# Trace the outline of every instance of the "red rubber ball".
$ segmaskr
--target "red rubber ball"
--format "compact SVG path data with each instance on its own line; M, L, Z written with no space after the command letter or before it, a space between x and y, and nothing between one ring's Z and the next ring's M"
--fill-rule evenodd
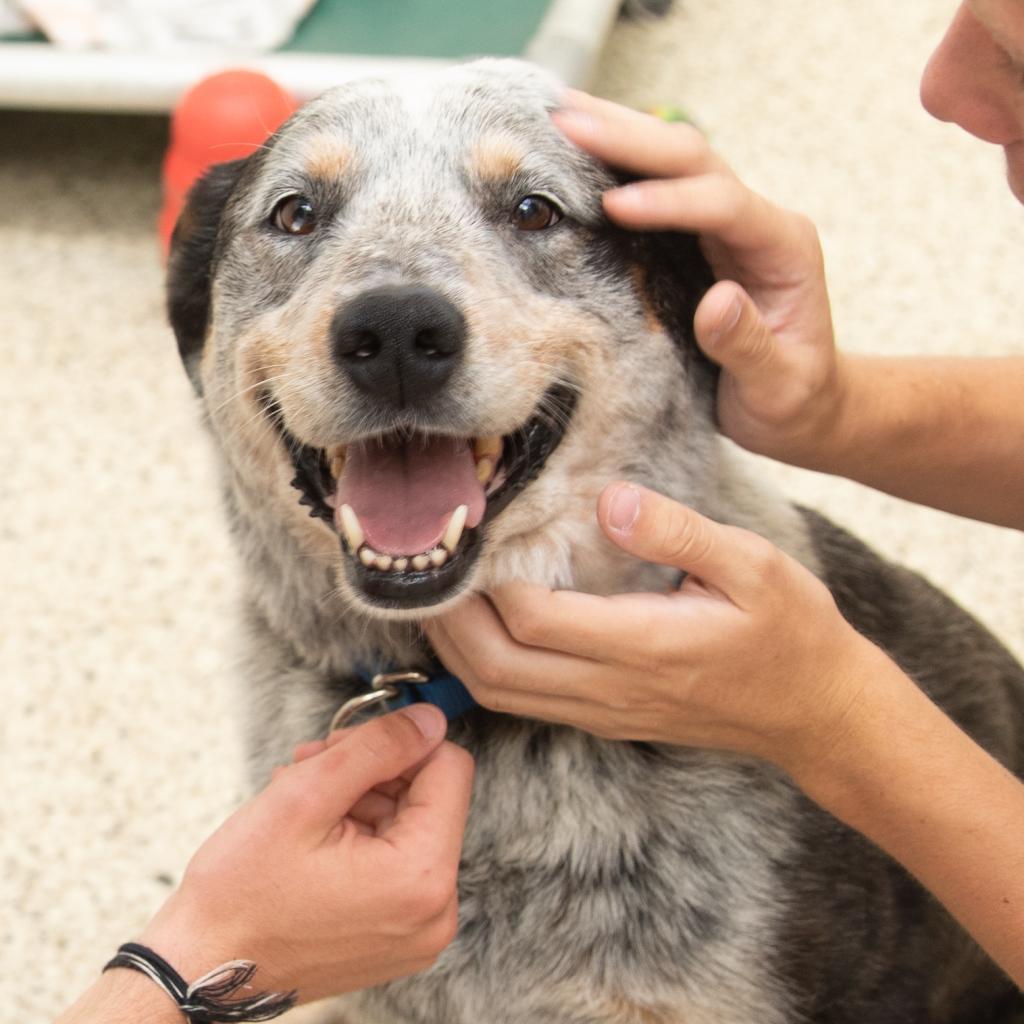
M171 146L191 158L202 160L206 165L246 156L259 146L297 108L294 99L272 79L258 72L245 70L230 70L207 77L183 95L174 113L171 130Z

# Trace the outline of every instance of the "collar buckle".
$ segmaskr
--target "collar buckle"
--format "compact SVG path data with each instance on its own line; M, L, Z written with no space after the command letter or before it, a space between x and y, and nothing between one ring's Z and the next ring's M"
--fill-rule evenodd
M428 683L429 679L424 673L416 671L398 671L377 674L372 677L370 691L356 696L348 700L337 710L332 719L328 731L328 735L338 729L343 728L348 724L361 712L396 698L400 695L402 686Z

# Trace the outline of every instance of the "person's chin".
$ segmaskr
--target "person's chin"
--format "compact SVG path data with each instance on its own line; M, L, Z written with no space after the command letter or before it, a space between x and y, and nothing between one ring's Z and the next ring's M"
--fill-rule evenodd
M1019 141L1004 147L1007 166L1007 180L1011 191L1020 204L1024 204L1024 141Z

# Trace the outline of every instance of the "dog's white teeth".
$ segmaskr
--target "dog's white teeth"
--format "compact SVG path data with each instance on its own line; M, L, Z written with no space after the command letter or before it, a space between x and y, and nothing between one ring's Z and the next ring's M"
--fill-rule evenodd
M468 506L463 504L458 506L453 513L441 541L442 548L450 552L454 552L460 540L466 524L468 513Z
M498 435L493 436L477 438L474 443L474 456L477 461L483 458L487 458L491 459L492 463L496 463L501 453L503 445L502 437Z
M483 457L476 464L476 477L480 483L486 485L490 480L494 473L494 463L489 457Z
M445 564L449 557L449 551L442 547L435 548L430 551L411 557L405 556L399 557L378 553L368 546L364 545L358 549L357 556L362 565L369 569L374 569L385 572L401 573L411 569L418 571L423 571L429 568L439 568Z
M346 458L346 450L343 446L339 446L335 451L331 459L330 468L331 474L336 481L341 477L344 469Z
M468 506L460 505L452 514L440 546L414 556L396 556L378 552L365 543L365 537L354 510L348 505L341 505L339 513L342 529L350 551L366 568L387 572L404 572L410 568L420 572L431 567L438 568L444 565L458 544L464 530L468 514Z
M365 537L357 516L351 506L347 504L342 504L340 510L341 526L350 551L355 552L359 550L364 543Z

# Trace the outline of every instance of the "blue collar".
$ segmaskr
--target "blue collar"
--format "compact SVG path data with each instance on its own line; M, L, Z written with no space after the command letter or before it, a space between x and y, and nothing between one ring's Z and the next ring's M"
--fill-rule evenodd
M388 710L397 710L415 703L424 702L436 705L451 722L479 706L463 683L454 675L438 665L432 672L392 672L387 674L392 676L405 675L418 678L399 679L389 684L397 693L386 700ZM374 688L374 679L380 679L383 673L375 673L360 665L356 667L356 674L370 686Z
M391 711L421 702L434 704L444 713L449 723L479 706L459 679L439 666L434 672L406 671L376 672L357 664L354 673L368 685L368 690L347 700L336 712L330 723L329 732L348 725L362 713L372 709L381 710L381 706Z

